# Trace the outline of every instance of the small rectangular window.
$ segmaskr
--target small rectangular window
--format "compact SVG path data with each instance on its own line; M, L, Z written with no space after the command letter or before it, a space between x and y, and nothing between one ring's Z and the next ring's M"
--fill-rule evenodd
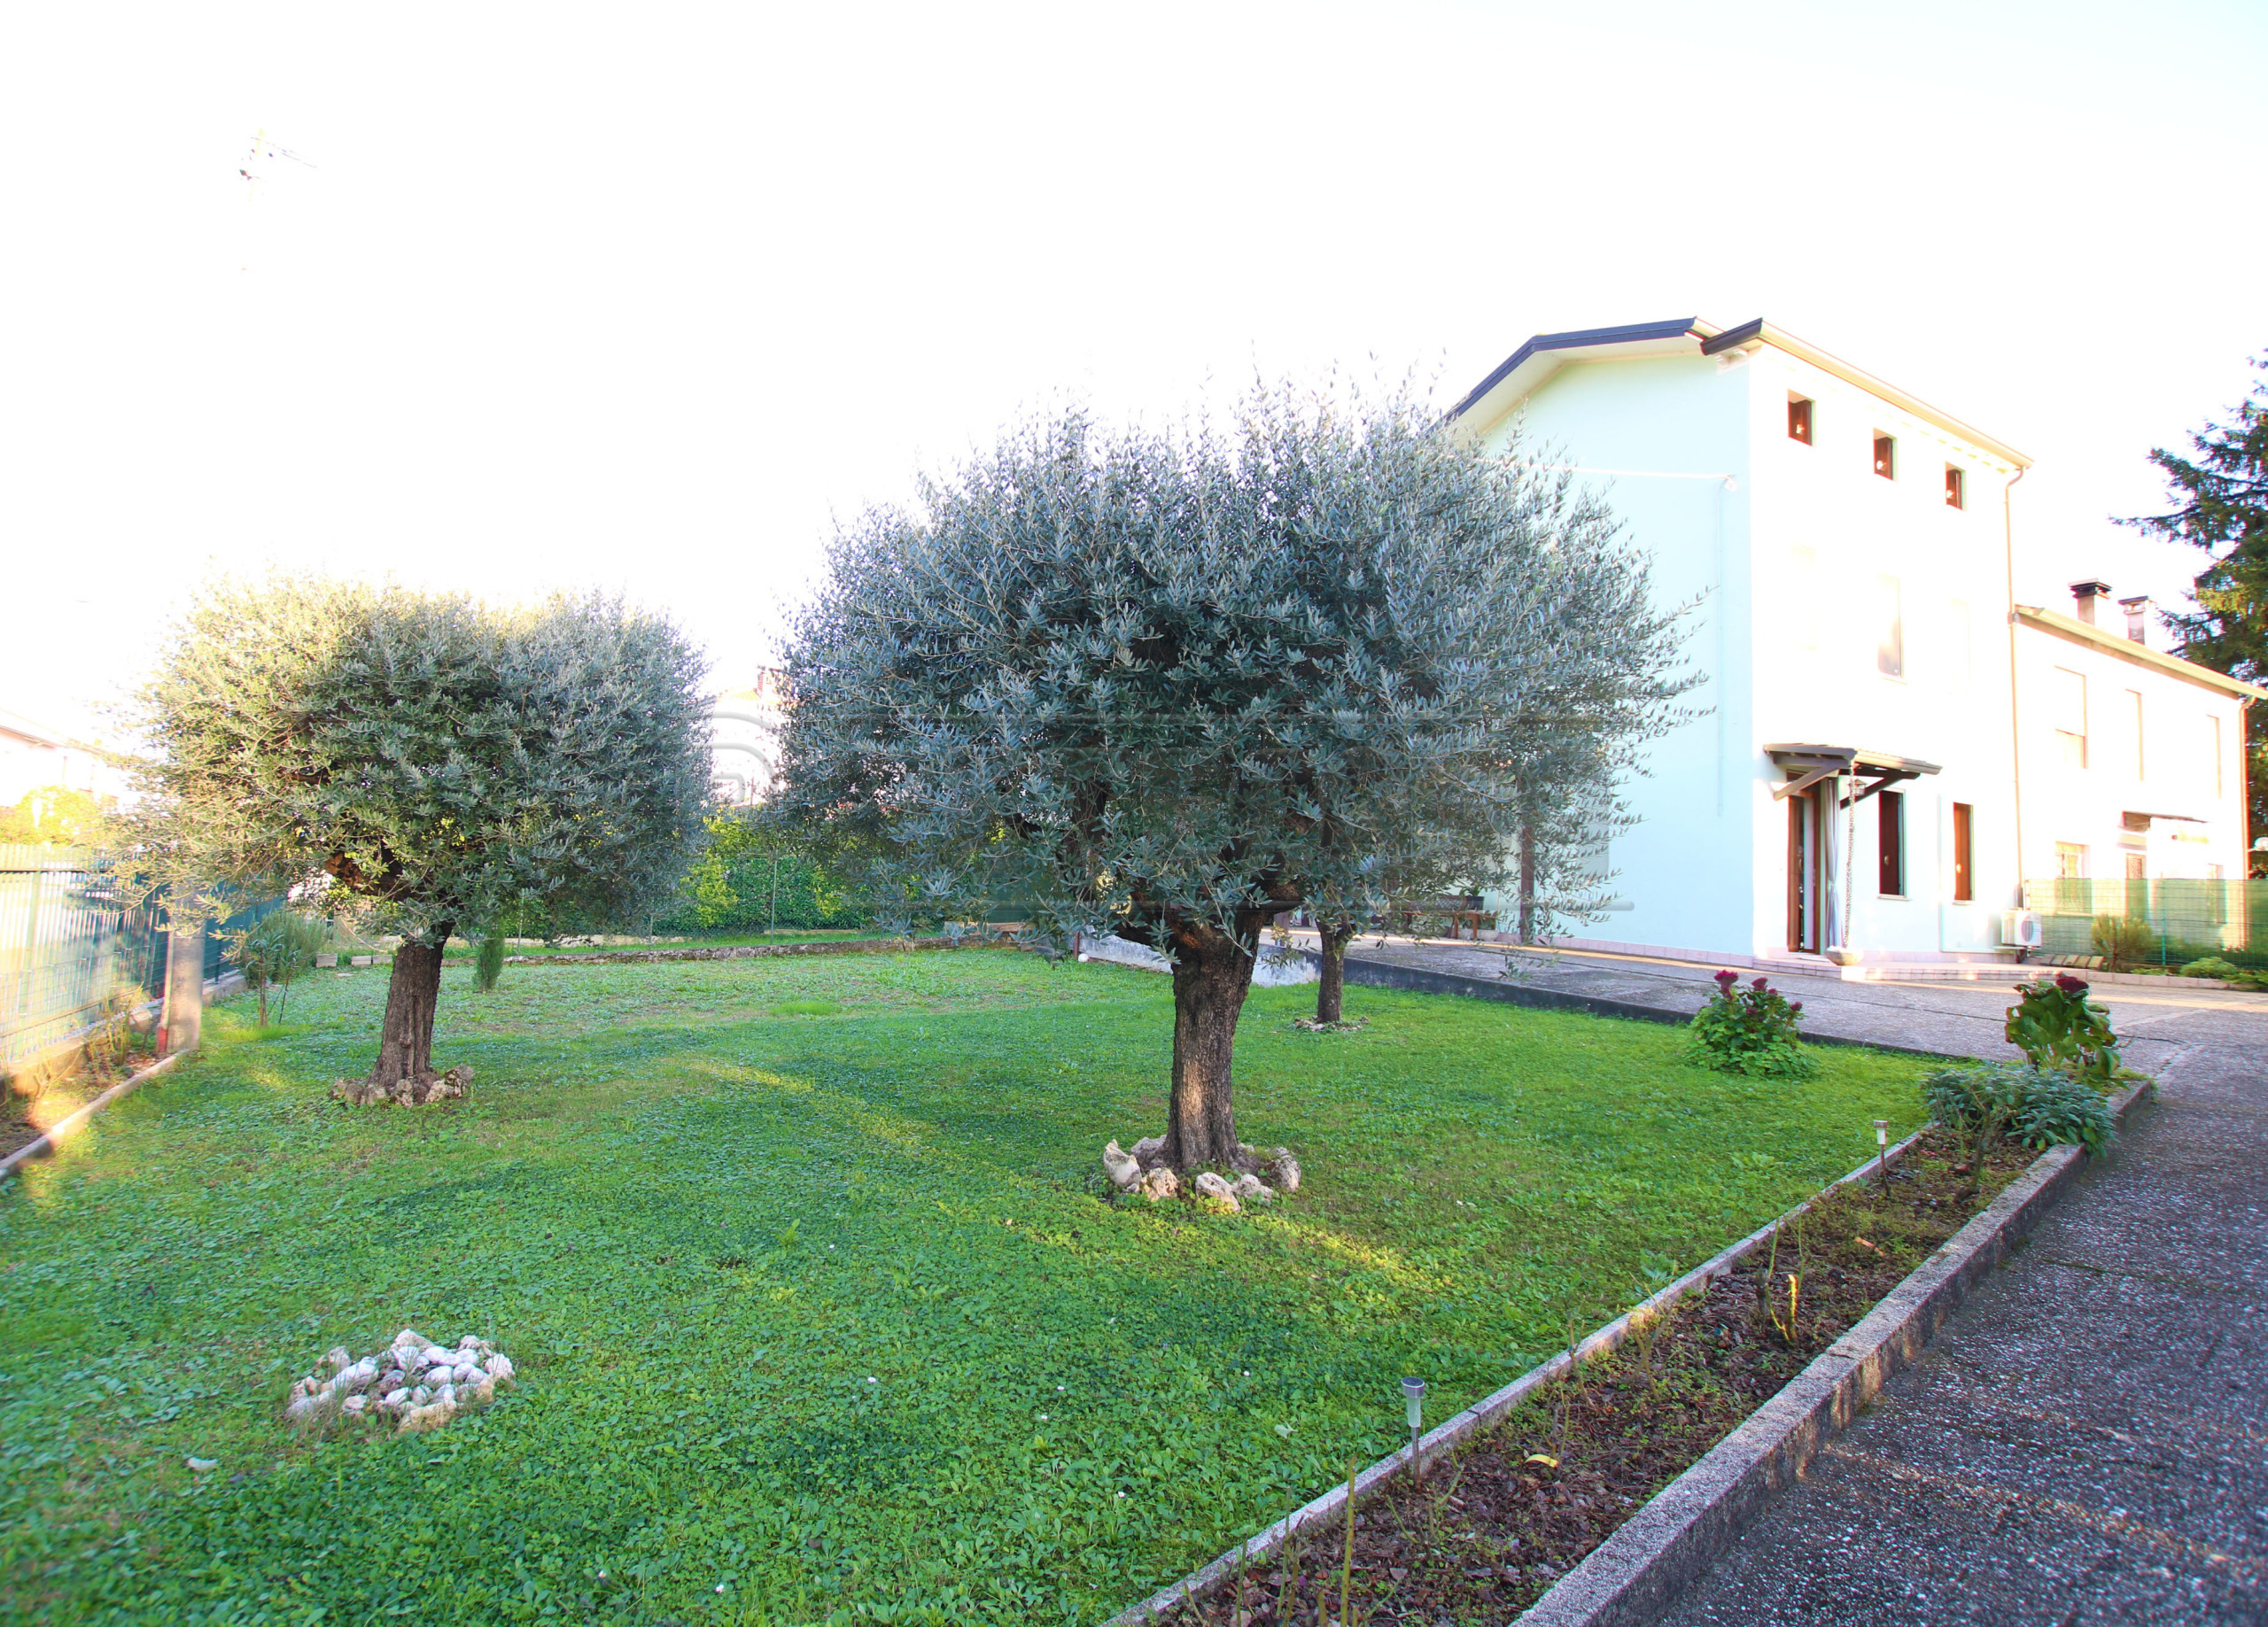
M2087 874L2087 850L2086 845L2060 841L2054 844L2058 878L2065 879L2085 879Z
M1903 796L1898 792L1877 793L1879 893L1888 896L1903 896L1905 893L1904 877Z
M2128 880L2147 880L2147 859L2143 853L2128 853L2124 856L2124 878Z
M1972 864L1973 810L1971 804L1953 803L1953 895L1955 902L1972 902L1974 897Z
M1945 500L1947 507L1957 509L1965 508L1965 483L1964 471L1957 466L1947 465L1945 471Z
M1813 442L1813 403L1811 399L1790 394L1788 405L1788 437L1792 440L1809 445Z
M1884 478L1895 478L1895 438L1888 436L1877 435L1874 440L1874 472Z
M1899 579L1886 575L1876 578L1877 670L1885 676L1903 677L1903 648L1901 590Z

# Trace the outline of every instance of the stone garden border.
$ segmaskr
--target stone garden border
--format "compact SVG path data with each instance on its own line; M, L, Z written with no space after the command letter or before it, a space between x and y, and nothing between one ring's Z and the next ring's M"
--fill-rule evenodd
M1773 1495L1801 1473L1818 1450L1916 1356L1977 1282L2025 1236L2080 1166L2082 1150L2062 1146L2047 1151L1780 1391L1627 1521L1517 1619L1520 1627L1642 1627L1728 1549ZM1421 1463L1431 1464L1503 1417L1533 1391L1627 1339L1634 1319L1660 1314L1687 1293L1721 1275L1812 1205L1808 1199L1689 1272L1647 1300L1424 1435L1417 1449ZM1360 1507L1394 1474L1408 1471L1412 1453L1407 1448L1379 1460L1179 1581L1112 1617L1105 1627L1138 1627L1228 1584L1240 1569L1272 1556L1294 1531L1324 1530L1344 1518L1348 1496ZM2151 1086L2145 1081L2116 1095L2109 1105L2119 1125ZM1871 1158L1835 1184L1846 1184L1875 1174L1880 1161ZM1894 1165L1919 1141L1919 1131L1882 1156Z

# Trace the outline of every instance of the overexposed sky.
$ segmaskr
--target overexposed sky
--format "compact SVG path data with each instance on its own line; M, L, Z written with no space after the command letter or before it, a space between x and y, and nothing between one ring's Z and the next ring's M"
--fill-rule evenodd
M136 678L166 616L208 570L310 567L516 597L595 583L669 609L711 649L719 683L745 681L815 567L830 517L900 493L914 468L952 458L1021 409L1072 393L1112 414L1162 414L1252 373L1420 368L1452 399L1532 332L1698 314L1729 325L1759 314L2011 442L2038 461L2016 494L2020 593L2051 598L2078 576L2172 597L2202 562L2106 523L2162 502L2146 453L2232 407L2268 343L2268 224L2257 205L2268 6L2249 4L1613 4L1122 6L16 5L0 16L0 706L82 730L88 706ZM255 131L296 155L246 161Z

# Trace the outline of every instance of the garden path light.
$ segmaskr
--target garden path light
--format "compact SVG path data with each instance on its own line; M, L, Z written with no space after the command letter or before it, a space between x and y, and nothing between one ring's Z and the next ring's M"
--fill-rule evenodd
M1418 1445L1422 1427L1423 1399L1426 1387L1423 1378L1406 1376L1401 1380L1402 1391L1405 1399L1408 1422L1411 1439L1411 1463L1414 1473L1422 1472L1418 1454Z

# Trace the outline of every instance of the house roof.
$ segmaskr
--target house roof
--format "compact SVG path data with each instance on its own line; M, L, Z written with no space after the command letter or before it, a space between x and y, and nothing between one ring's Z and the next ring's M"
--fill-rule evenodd
M60 749L67 744L66 740L29 719L11 711L0 709L0 732L36 747Z
M2160 670L2210 688L2253 700L2268 700L2268 689L2170 654L2152 649L2143 643L2071 616L2038 607L2016 605L2014 611L2019 622L2074 642L2088 645L2139 665Z
M1717 355L1770 345L1862 390L2018 469L2031 467L2031 460L2016 449L1888 383L1758 318L1728 329L1698 316L1636 324L1534 336L1469 391L1448 415L1453 420L1472 414L1480 424L1494 421L1571 360L1681 354Z

